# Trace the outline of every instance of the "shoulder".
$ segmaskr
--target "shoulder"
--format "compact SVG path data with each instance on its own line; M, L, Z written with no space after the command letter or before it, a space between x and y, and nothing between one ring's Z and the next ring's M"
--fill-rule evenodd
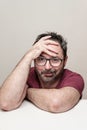
M82 75L76 72L70 71L72 70L64 69L61 81L61 85L63 85L60 87L64 87L69 86L74 88L78 90L80 94L81 94L84 88L84 81L82 76L80 76Z
M70 70L68 69L64 69L63 73L63 77L64 79L67 78L72 78L70 79L75 78L77 81L79 79L83 81L84 83L83 76L82 78L81 74L78 73Z

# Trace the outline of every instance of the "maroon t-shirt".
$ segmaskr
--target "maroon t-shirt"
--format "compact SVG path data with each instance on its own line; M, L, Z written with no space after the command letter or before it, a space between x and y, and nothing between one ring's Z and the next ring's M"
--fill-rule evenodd
M64 70L61 77L60 81L56 87L57 89L69 86L70 87L72 87L78 90L81 96L82 96L82 92L84 87L84 81L81 75L77 73L71 71L67 69L64 69ZM37 74L33 66L30 70L30 72L27 83L29 87L34 88L41 88L39 79L38 78Z

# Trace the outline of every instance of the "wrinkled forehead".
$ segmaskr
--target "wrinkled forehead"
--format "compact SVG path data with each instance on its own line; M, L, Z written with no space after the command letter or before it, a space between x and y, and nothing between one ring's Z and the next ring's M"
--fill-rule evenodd
M58 55L56 55L60 58L61 58L65 57L63 55L63 51L59 43L57 44L59 45L49 45L51 44L47 45L54 51L58 52ZM49 55L47 54L46 53L42 53L43 56L47 56L48 55L49 58Z

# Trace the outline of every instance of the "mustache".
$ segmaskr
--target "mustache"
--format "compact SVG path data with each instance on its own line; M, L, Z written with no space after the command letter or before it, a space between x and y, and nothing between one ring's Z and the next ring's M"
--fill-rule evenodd
M45 70L40 73L42 74L50 74L51 73L52 74L56 72L53 70Z

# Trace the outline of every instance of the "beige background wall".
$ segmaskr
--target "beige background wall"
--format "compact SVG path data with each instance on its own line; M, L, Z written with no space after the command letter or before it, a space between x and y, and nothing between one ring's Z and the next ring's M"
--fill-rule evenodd
M84 77L85 83L85 88L83 94L83 98L87 98L87 57L86 59L87 51L87 1L85 0L0 0L0 84L3 84L2 83L7 76L12 70L17 63L24 54L32 45L37 35L44 32L49 31L53 31L57 32L61 34L65 37L68 42L68 55L69 57L68 62L66 67L78 72Z

